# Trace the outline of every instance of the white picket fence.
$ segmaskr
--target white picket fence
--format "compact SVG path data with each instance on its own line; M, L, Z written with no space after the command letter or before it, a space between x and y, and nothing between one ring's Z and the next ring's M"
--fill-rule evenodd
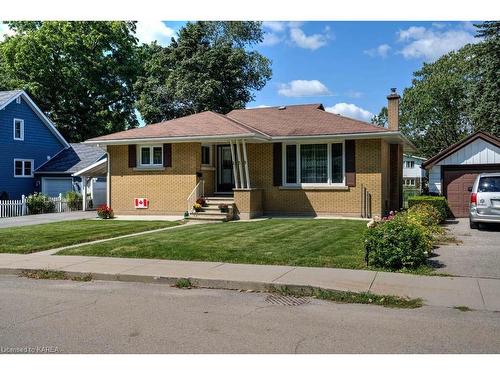
M22 216L30 214L26 202L26 197L22 194L22 198L18 200L0 200L0 218L5 218L9 217ZM63 198L62 193L57 197L49 197L50 201L54 202L54 213L68 212L72 211L68 205L67 200Z

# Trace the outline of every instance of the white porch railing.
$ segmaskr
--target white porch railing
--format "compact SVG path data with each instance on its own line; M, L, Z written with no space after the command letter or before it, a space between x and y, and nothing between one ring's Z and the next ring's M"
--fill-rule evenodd
M200 180L194 188L189 196L188 195L187 202L187 212L192 212L193 208L193 206L196 202L197 199L204 196L204 180Z

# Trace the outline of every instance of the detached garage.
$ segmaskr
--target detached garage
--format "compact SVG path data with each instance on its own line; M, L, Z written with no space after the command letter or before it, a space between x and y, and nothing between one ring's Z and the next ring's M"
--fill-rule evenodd
M429 171L429 192L446 196L451 210L455 217L468 217L468 210L470 193L469 190L478 174L490 172L500 172L500 138L484 132L477 132L444 150L438 154L424 162L421 166Z

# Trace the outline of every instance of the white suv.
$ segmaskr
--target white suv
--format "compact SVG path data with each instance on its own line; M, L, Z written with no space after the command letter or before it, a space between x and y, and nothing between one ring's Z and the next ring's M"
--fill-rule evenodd
M478 223L500 223L500 173L483 173L478 175L473 186L469 190L471 191L469 208L470 228L474 229L478 228Z

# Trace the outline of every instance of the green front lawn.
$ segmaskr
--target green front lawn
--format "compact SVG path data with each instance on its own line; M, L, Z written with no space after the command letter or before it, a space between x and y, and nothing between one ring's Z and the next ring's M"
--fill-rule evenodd
M71 221L16 227L0 229L0 253L29 253L107 238L165 227L168 227L179 224L177 222L157 221L132 221L110 220L76 220Z
M57 254L145 258L151 258L261 264L349 268L358 269L365 268L362 236L366 228L366 222L355 220L272 219L253 222L232 222L216 224L203 224L181 227L171 231L161 232L133 238L119 239L104 243L85 246L61 251Z

